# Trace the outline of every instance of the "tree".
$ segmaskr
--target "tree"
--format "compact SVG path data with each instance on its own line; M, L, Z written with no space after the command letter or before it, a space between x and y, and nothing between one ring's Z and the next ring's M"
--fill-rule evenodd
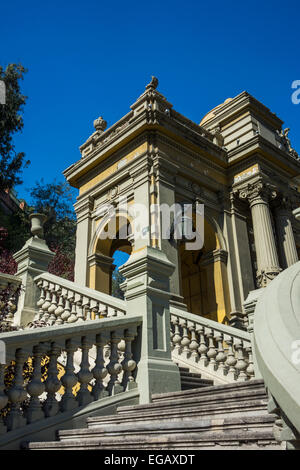
M72 206L74 195L68 183L64 182L60 182L44 183L43 179L37 183L29 191L31 199L30 204L10 215L0 214L0 272L5 272L13 275L16 265L11 255L22 248L31 235L29 217L32 212L39 212L45 214L47 218L44 227L44 232L45 240L51 250L55 252L55 256L49 266L49 272L56 275L72 280L74 276L75 243L76 231L76 223L75 216Z
M59 246L61 251L65 254L74 257L75 247L76 223L75 214L72 205L74 198L74 193L67 182L56 182L55 180L51 183L45 183L43 179L36 183L34 187L30 190L31 204L32 206L31 211L39 212L45 214L47 217L44 227L44 231L45 239L50 249L54 250Z
M24 152L16 153L12 138L15 133L21 131L24 124L22 114L24 106L27 98L21 93L20 82L27 70L20 64L9 64L5 69L0 65L0 80L5 83L6 93L6 101L4 105L0 103L0 191L6 190L10 190L17 185L23 183L20 175L23 169L30 163L29 160L25 161L25 156Z
M125 281L125 277L120 273L118 269L115 269L112 274L112 296L119 298L123 300L124 298L124 292L121 290L120 285L121 284Z

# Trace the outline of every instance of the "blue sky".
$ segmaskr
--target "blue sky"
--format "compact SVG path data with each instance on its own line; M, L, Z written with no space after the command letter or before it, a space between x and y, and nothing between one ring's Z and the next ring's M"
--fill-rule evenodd
M65 0L58 2L17 1L1 3L1 24L0 63L21 62L28 70L23 83L23 91L28 97L24 115L24 131L15 140L18 151L25 151L32 164L24 172L24 185L16 188L20 197L29 198L26 190L42 177L47 182L62 179L62 171L80 158L79 147L93 131L93 120L102 114L109 126L128 112L130 106L142 92L153 74L159 78L159 89L173 105L175 109L198 123L206 112L227 98L247 90L285 121L285 125L291 128L289 138L300 154L300 137L299 126L300 106L291 102L291 83L300 78L299 3L295 1L210 2L167 0L113 2Z

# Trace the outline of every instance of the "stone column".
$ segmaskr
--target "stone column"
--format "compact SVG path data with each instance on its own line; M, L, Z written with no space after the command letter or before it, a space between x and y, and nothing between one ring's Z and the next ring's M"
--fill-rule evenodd
M282 198L279 203L275 209L275 216L278 246L281 267L284 269L290 266L298 261L298 256L294 236L291 220L291 205L286 198Z
M128 314L137 313L143 315L143 322L139 336L139 343L136 347L135 354L138 360L136 381L138 385L140 396L140 403L150 403L152 393L161 393L181 390L179 369L171 359L170 325L170 316L169 305L171 296L170 291L169 278L175 267L160 249L146 246L138 252L134 252L126 263L120 268L120 272L126 277L126 283L125 300Z
M88 253L89 245L91 237L91 230L92 222L91 211L93 210L94 202L92 198L89 196L83 200L79 200L74 206L76 211L77 219L76 239L75 258L75 272L74 281L81 286L85 287L88 286L89 281L88 264Z
M260 180L253 183L250 183L245 187L239 190L239 198L249 201L251 212L253 225L257 264L257 283L258 287L264 287L279 274L281 270L279 263L275 239L272 224L268 200L277 196L276 194L269 184L265 184Z
M14 324L18 326L26 326L29 322L33 321L37 311L37 302L40 296L40 290L34 282L34 278L38 275L47 272L49 264L55 255L48 247L43 237L43 231L42 227L46 216L40 214L31 214L31 231L33 235L25 244L24 247L13 256L18 265L16 276L21 278L22 284L21 291L19 297L17 310L14 316Z

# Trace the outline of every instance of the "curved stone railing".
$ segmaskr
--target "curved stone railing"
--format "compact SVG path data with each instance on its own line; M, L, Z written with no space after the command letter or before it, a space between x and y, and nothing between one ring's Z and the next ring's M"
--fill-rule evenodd
M86 287L82 287L75 283L54 275L47 273L43 273L35 278L35 282L40 290L40 296L37 305L39 310L36 316L35 320L44 322L48 325L56 325L72 323L86 320L124 316L126 313L126 306L124 301Z
M277 276L264 290L258 300L254 315L254 351L258 367L271 397L269 409L274 412L277 406L283 422L282 431L279 436L281 440L292 441L299 441L300 423L300 262L297 262Z
M142 316L129 315L122 318L87 321L83 324L59 325L0 334L0 342L2 357L0 368L0 434L10 432L40 420L45 426L45 419L85 406L104 397L131 390L137 386L134 376L138 358L133 355L132 344L137 336L137 328L142 322ZM24 366L29 364L32 370L26 380L23 373ZM78 370L74 367L74 356L79 353ZM46 373L42 373L42 367L47 359ZM7 358L3 362L3 354ZM7 380L10 373L11 379Z
M171 329L172 357L174 361L183 366L187 366L191 369L199 371L202 375L214 379L216 383L225 383L237 381L246 381L254 377L254 371L252 357L251 337L249 333L205 318L200 316L171 307Z
M19 293L22 283L21 279L13 275L9 275L4 273L0 273L0 331L5 329L10 328L14 320L14 314L17 309L18 303Z

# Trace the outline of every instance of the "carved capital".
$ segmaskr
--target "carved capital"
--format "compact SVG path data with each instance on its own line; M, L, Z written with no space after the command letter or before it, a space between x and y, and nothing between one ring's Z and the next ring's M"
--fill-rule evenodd
M258 180L252 183L249 183L245 186L234 190L233 193L235 197L237 197L241 200L248 201L251 205L256 202L268 202L275 199L278 195L278 191L275 186L265 182L261 180Z

